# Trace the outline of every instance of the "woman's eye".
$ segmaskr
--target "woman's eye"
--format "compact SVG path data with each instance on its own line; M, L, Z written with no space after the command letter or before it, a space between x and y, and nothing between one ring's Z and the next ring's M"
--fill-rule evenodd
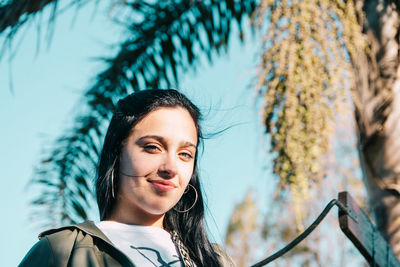
M145 145L144 148L145 151L150 152L156 152L160 149L155 145Z
M193 158L193 157L190 153L184 152L183 152L179 154L181 157L187 160L189 160Z

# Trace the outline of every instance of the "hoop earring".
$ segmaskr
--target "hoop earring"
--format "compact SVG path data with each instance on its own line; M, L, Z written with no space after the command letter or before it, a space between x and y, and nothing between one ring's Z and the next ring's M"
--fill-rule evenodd
M195 200L193 204L188 208L184 210L177 210L175 207L173 208L176 212L181 213L185 213L193 208L197 202L198 198L198 193L196 189L193 185L189 184L187 185L190 186L194 189L195 195ZM186 191L185 189L184 193L187 193L188 191L188 190Z
M114 185L114 170L112 170L111 175L111 184L112 188L111 189L112 196L115 200Z

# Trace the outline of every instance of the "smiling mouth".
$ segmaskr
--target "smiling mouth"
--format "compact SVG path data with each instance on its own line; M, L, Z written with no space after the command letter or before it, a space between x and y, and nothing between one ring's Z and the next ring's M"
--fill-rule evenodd
M176 189L176 185L169 181L157 180L149 180L153 187L159 191L165 192L173 190L175 187Z

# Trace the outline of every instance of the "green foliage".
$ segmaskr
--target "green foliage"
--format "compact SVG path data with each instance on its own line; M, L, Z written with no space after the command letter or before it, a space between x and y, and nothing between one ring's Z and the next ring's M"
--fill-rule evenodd
M57 0L10 0L0 2L0 33L4 31L9 28L10 30L9 34L12 35L19 29L19 27L29 20L29 16L39 13L47 6L53 5L54 12L57 8ZM75 4L85 1L74 1Z
M265 0L259 7L256 19L260 25L268 13L268 29L264 38L264 43L258 75L259 80L258 89L265 101L264 110L264 120L266 131L271 137L271 150L276 156L274 160L274 172L280 176L282 188L289 185L294 200L298 228L303 220L302 199L307 198L309 186L312 181L319 179L325 175L321 165L321 159L329 149L329 139L332 133L334 116L352 84L352 69L348 57L363 48L361 30L356 19L353 1L329 0Z

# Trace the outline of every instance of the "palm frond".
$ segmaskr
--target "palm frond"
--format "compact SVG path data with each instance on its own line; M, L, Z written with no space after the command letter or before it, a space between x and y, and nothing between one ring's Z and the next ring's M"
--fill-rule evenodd
M146 88L160 88L178 84L180 76L188 69L196 66L201 56L206 55L210 61L229 45L229 39L232 33L232 23L237 23L240 36L243 36L241 23L244 16L250 16L256 7L257 1L235 1L231 0L213 1L185 1L171 0L152 3L141 1L126 2L124 8L130 9L119 22L127 25L129 37L121 44L118 54L113 58L103 59L108 67L97 76L93 86L87 90L81 102L86 107L81 111L86 115L80 115L74 120L72 128L68 129L55 143L53 148L46 155L34 175L33 184L41 184L40 194L32 204L37 207L39 212L46 211L43 207L57 212L50 213L45 217L54 224L65 223L73 223L79 220L86 219L88 210L93 210L94 197L91 188L102 140L116 100L128 93Z
M16 30L20 26L26 22L30 17L30 16L42 11L45 7L51 4L55 6L57 4L57 0L15 0L13 1L5 1L5 3L0 4L0 33L7 29L8 27L12 28Z

